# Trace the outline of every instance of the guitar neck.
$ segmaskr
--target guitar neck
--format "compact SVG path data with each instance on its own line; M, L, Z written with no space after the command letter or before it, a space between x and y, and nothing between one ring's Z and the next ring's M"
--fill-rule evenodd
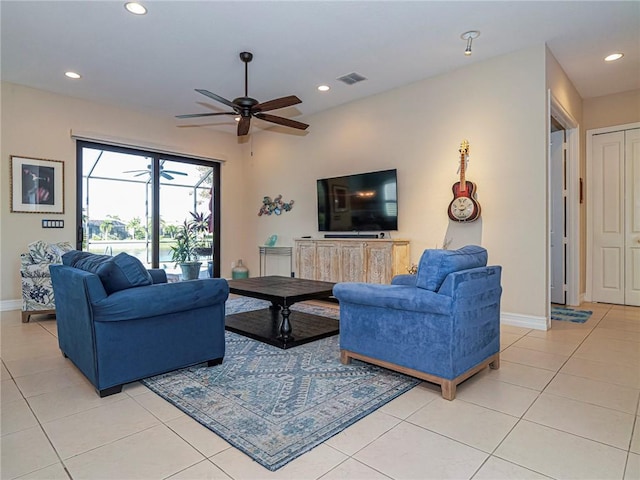
M460 165L460 190L462 191L466 191L465 167L466 161L466 155L463 151L461 154Z

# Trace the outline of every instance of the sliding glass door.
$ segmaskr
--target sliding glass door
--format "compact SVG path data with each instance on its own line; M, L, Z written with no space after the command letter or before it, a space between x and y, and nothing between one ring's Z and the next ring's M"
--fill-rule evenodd
M170 276L177 276L177 271L171 257L171 246L175 244L176 229L186 221L200 220L206 224L199 237L198 254L203 264L201 276L219 276L219 170L219 163L79 141L77 145L78 169L78 185L77 248L95 253L113 255L123 252L136 256L149 268L164 268Z

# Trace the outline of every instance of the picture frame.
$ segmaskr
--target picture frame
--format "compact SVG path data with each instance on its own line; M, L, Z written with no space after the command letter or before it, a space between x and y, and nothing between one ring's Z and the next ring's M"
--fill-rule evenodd
M10 211L14 213L31 213L64 214L64 165L63 161L12 155L10 159Z

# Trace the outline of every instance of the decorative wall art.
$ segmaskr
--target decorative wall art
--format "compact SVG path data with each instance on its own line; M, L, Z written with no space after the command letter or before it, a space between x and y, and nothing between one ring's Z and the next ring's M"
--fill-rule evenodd
M287 212L291 210L294 204L294 200L289 201L291 202L286 203L282 201L282 195L279 195L273 199L271 197L265 196L263 199L263 203L258 213L258 216L267 215L273 215L271 214L279 215L283 212Z
M449 206L448 211L449 218L454 221L461 222L471 222L477 220L480 216L481 210L480 205L476 199L476 185L472 182L465 179L465 171L469 156L469 141L463 140L459 148L460 158L460 165L459 169L460 177L460 181L455 183L452 188L454 197Z
M17 213L45 213L60 214L64 213L64 161L31 158L18 156L10 156L10 192L11 202L10 211Z

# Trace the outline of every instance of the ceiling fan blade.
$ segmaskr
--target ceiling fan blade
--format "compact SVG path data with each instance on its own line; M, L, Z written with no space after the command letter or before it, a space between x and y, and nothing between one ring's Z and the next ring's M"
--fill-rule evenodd
M166 173L177 175L181 175L185 176L188 175L187 173L178 171L168 170L162 170Z
M191 114L177 115L174 117L179 118L189 118L206 117L210 116L227 115L237 115L237 113L235 112L219 112L217 113L213 113Z
M165 178L169 180L173 180L175 178L164 171L163 171L159 174L164 178Z
M130 171L125 171L121 173L134 173L143 172L147 172L147 170L134 170Z
M243 136L248 134L250 125L250 117L241 117L238 123L238 127L237 134L239 136Z
M137 177L147 174L151 174L151 172L149 171L142 171L142 172L135 175L133 176Z
M252 111L257 112L261 112L273 110L282 108L298 104L303 102L296 96L293 95L289 96L283 97L258 104L253 107Z
M215 100L228 106L234 109L238 107L232 102L218 95L203 89L195 89L195 91Z
M310 125L304 123L282 117L266 114L258 113L254 115L257 116L256 117L266 121L298 129L302 130L306 130Z

